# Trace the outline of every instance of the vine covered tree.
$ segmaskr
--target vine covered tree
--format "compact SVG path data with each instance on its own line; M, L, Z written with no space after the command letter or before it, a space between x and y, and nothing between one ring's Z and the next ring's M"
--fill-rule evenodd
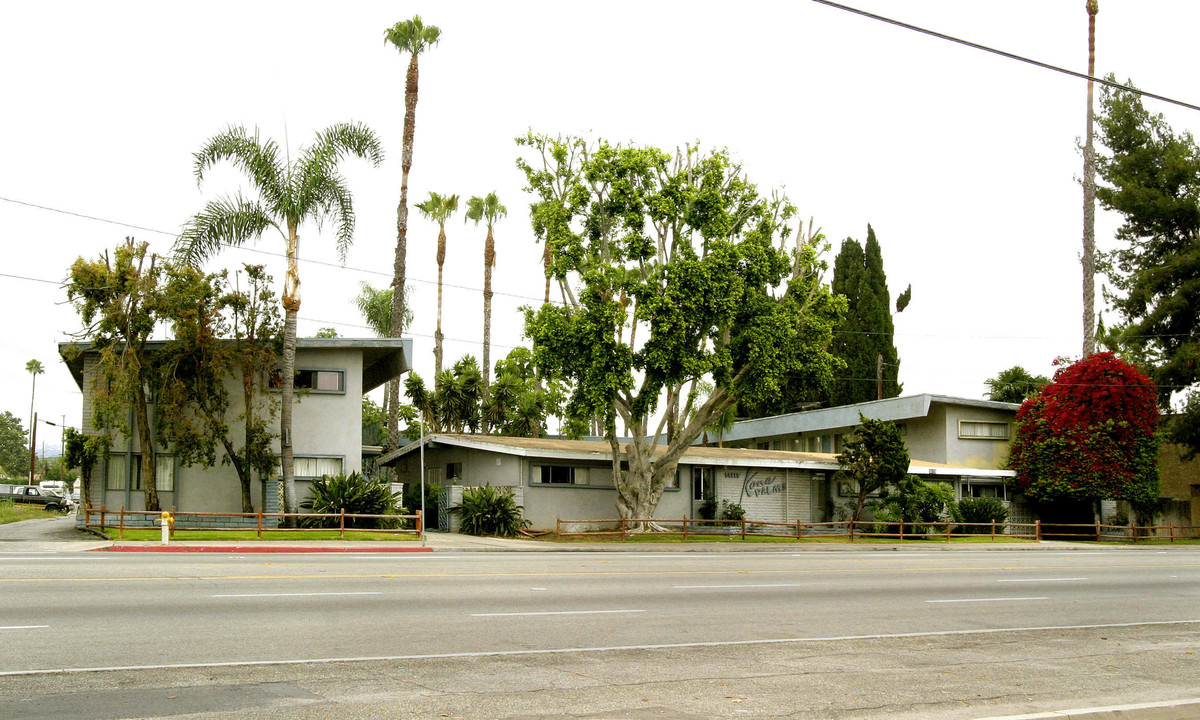
M493 231L494 224L508 212L499 201L495 191L483 197L473 196L468 200L465 221L473 221L477 227L482 220L487 230L483 255L484 265L484 286L483 291L484 309L483 313L482 392L485 398L489 395L490 375L492 276L495 263L495 249ZM482 432L489 433L489 423L486 414L483 419Z
M88 436L72 427L66 427L64 433L65 445L62 461L70 468L78 468L80 472L81 492L80 497L85 506L91 505L91 482L93 471L107 449L108 442L106 437L96 435Z
M1105 87L1101 92L1100 111L1096 117L1101 144L1109 151L1096 157L1096 168L1103 182L1095 191L1103 208L1119 213L1124 220L1116 235L1121 244L1104 258L1103 266L1116 292L1107 297L1123 321L1106 332L1106 343L1147 367L1157 385L1160 407L1169 408L1173 392L1185 394L1184 413L1170 424L1168 436L1194 453L1200 449L1200 402L1196 388L1200 378L1200 306L1197 284L1200 273L1200 150L1190 132L1175 133L1161 114L1148 113L1136 92Z
M860 424L845 442L842 451L837 457L839 465L839 476L852 483L855 496L855 504L850 520L857 522L860 516L868 496L890 487L900 487L907 474L910 460L908 451L898 428L893 422L866 418L860 415Z
M1054 381L1034 397L1025 401L1016 416L1016 435L1009 455L1009 466L1017 473L1012 486L1036 503L1046 504L1062 500L1096 502L1106 499L1126 500L1142 512L1152 508L1159 496L1156 387L1145 375L1110 352L1102 352L1055 371Z
M683 453L732 403L777 396L786 377L806 377L814 384L828 383L833 362L825 350L844 305L821 282L821 241L789 243L794 207L782 195L762 196L725 151L703 152L693 146L672 156L656 148L529 134L517 140L531 155L519 162L535 200L531 208L534 234L551 249L552 272L563 291L565 304L526 308L525 332L533 340L534 364L546 374L571 382L573 389L564 413L575 422L599 418L613 453L613 483L618 492L617 509L624 518L650 519ZM697 407L693 390L701 379L711 378L715 390ZM618 442L618 417L632 435L627 442Z
M1026 399L1035 395L1045 386L1050 384L1050 379L1042 375L1034 376L1020 366L1014 366L998 373L996 377L986 380L985 384L988 388L986 399L999 402L1020 403Z
M447 221L458 209L458 196L454 194L444 196L431 191L425 202L415 205L423 216L438 223L439 229L436 258L438 269L438 285L434 355L435 359L435 378L443 371L443 345L442 320L444 264L446 257L446 242L445 225Z
M316 134L314 142L301 148L294 156L287 152L281 158L279 146L272 140L261 141L256 131L252 136L242 127L232 127L208 140L195 155L195 175L199 185L213 166L226 159L246 175L257 197L248 199L240 194L214 199L186 224L175 249L182 262L196 267L226 246L238 246L257 238L270 229L277 231L286 248L287 268L282 299L285 316L282 348L280 429L282 476L285 512L297 513L298 505L295 493L292 430L297 316L300 306L300 280L298 271L300 226L309 221L331 220L336 229L336 246L343 261L353 238L355 218L351 193L337 167L348 155L365 159L377 167L383 160L382 148L373 131L361 124L345 123L332 126Z
M393 45L401 54L410 55L405 82L405 112L403 126L401 164L402 176L399 202L397 208L397 239L394 256L392 291L392 317L389 325L390 337L400 338L409 315L406 311L406 261L408 218L408 181L413 159L416 107L418 98L419 56L440 41L441 33L438 27L424 24L419 14L410 19L398 22L385 31L385 43ZM399 383L392 383L387 389L388 423L388 438L395 443L398 436Z
M142 482L146 510L160 511L156 482L156 451L148 409L149 395L155 380L145 348L157 320L158 286L162 270L146 243L135 243L134 238L126 238L126 242L116 248L111 261L107 253L95 262L79 258L72 265L66 286L67 294L83 321L84 329L76 336L89 342L91 349L99 353L99 367L92 379L93 426L107 439L116 433L127 439L137 432L140 449ZM130 427L126 411L133 409L135 427Z

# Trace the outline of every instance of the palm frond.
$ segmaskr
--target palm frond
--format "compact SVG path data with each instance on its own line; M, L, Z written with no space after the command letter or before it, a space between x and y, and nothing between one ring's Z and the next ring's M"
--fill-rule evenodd
M257 130L251 137L243 126L231 126L224 131L210 138L198 152L194 153L195 162L194 171L198 186L202 183L207 171L222 160L227 160L247 175L254 187L269 207L277 211L284 205L287 186L285 168L280 164L277 144L272 140L260 142Z
M375 167L379 166L385 157L380 140L371 128L361 123L351 122L335 124L316 134L316 141L302 150L298 163L302 168L312 163L317 163L327 168L332 168L348 156L352 156L367 160Z
M486 226L491 228L499 218L506 217L507 209L499 202L497 194L493 191L484 197L474 196L467 201L467 207L465 221L474 221L477 226L480 221L484 221Z
M223 197L210 201L203 210L188 221L176 242L173 250L178 260L191 267L198 268L208 258L225 246L238 246L249 240L258 238L268 227L280 228L260 204L246 200L240 194L234 197Z
M443 226L452 214L457 211L459 198L457 194L445 195L430 191L428 198L415 206L423 216L438 223Z
M411 20L400 21L385 31L385 43L391 43L402 53L417 55L440 41L441 30L436 26L426 26L419 15L415 15Z

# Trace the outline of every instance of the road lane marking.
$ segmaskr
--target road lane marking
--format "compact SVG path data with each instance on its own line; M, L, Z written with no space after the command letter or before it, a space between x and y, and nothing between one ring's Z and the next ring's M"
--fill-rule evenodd
M625 610L597 610L575 611L554 611L532 612L485 613L473 613L470 617L496 617L519 616L574 615L607 614L644 613L646 610L636 609L627 609Z
M356 662L385 662L456 658L470 658L544 655L670 649L768 645L794 643L917 638L987 635L1024 632L1060 632L1066 630L1089 630L1181 625L1200 625L1200 619L1152 621L1084 625L1019 627L842 636L782 638L597 647L577 647L446 653L415 655L369 656L185 663L148 665L102 666L67 668L0 671L0 677L52 675L87 672L116 672L227 667L275 666Z
M1072 578L1043 578L1021 579L997 579L997 582L1021 583L1024 582L1056 582L1079 581L1087 581L1089 578L1077 577Z
M1106 717L1111 713L1124 713L1141 710L1147 710L1163 708L1175 708L1196 705L1200 705L1200 697L1178 700L1083 708L1077 708L1066 710L1037 712L1018 715L1000 716L993 716L979 720L1052 720L1056 719L1065 720L1094 715L1099 716L1103 713ZM1173 713L1172 717L1182 717Z
M544 587L534 587L530 589L532 590L530 591L545 591L548 589Z
M26 626L0 626L0 630L13 630L36 629L44 629L50 627L47 625L30 625Z
M1020 601L1031 601L1046 600L1050 598L1046 597L1002 597L1000 598L975 598L953 599L926 600L925 603L956 603L979 602L997 602Z
M544 572L517 571L511 572L453 572L325 573L188 576L138 576L81 578L59 577L0 578L0 583L57 582L130 582L244 580L290 580L452 578L466 579L512 577L564 577L694 575L772 575L789 574L812 575L883 573L976 572L1046 571L1062 569L1078 570L1083 569L1102 570L1161 569L1162 565L1123 564L1119 565L1019 566L971 566L957 567L947 566L892 568L871 567L841 568L798 568L751 570L647 570L643 571L619 570ZM1176 568L1200 568L1200 563L1183 563L1170 566Z
M674 585L672 589L725 589L748 588L765 588L788 587L803 587L807 584L797 583L781 583L777 584L741 584L719 585Z
M213 598L234 598L257 597L293 597L316 596L335 596L358 595L381 595L381 592L306 592L302 593L260 593L238 594L214 594L209 596Z

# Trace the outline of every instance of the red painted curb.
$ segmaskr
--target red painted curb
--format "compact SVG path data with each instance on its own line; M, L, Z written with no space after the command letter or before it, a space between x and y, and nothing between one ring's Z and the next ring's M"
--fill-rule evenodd
M212 546L152 545L140 546L125 545L100 548L94 551L120 552L199 553L235 553L239 554L250 553L392 553L415 552L433 552L431 547L389 547L377 548L355 547L321 547L305 546L291 547L269 546Z

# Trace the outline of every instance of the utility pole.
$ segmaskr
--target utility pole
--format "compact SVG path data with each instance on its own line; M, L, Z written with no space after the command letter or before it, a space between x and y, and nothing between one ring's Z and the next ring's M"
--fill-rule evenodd
M29 485L34 485L34 477L36 457L36 433L37 415L35 411L33 417L33 421L31 425L30 434L31 436L30 449Z
M1086 135L1084 154L1084 201L1083 254L1081 259L1083 276L1083 356L1087 356L1096 352L1095 337L1096 324L1094 307L1095 243L1095 159L1093 139L1093 82L1091 78L1095 71L1095 25L1098 12L1098 0L1087 0L1086 9L1089 17L1088 46L1087 114Z
M877 357L877 400L883 400L883 357L880 353Z

